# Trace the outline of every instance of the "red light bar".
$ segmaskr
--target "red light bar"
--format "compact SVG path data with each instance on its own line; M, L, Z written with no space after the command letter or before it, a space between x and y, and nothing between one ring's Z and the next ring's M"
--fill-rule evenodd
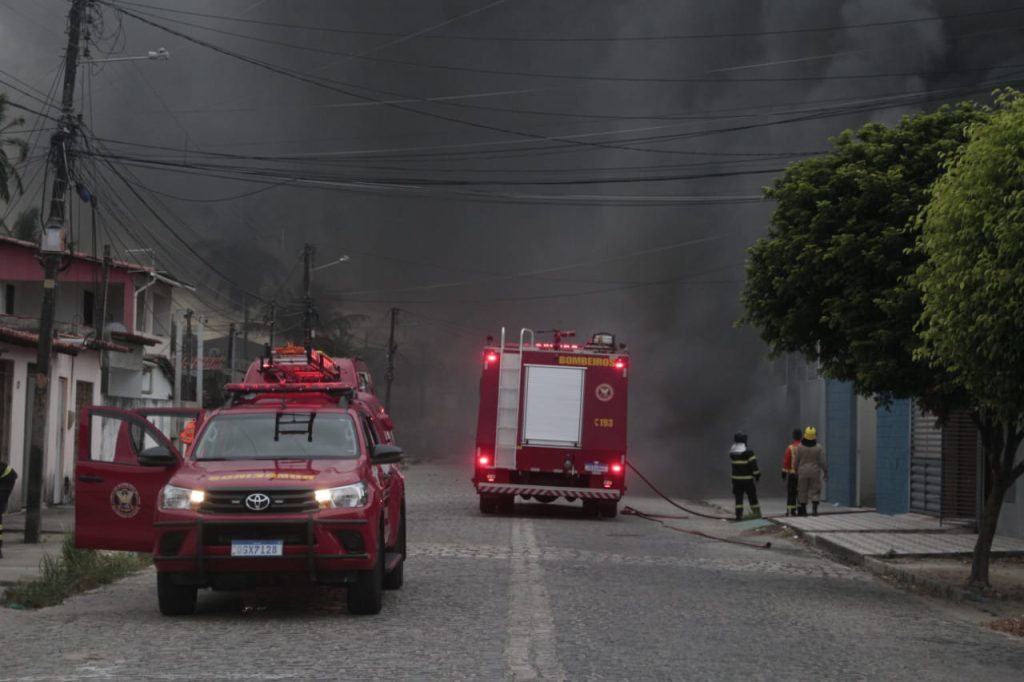
M281 383L277 384L257 383L237 383L225 385L224 390L229 392L242 393L300 393L323 392L337 392L354 390L352 386L343 382L311 382L309 383Z

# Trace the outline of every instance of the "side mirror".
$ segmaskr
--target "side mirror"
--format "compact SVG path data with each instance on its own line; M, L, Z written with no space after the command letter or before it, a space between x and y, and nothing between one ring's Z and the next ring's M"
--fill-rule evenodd
M400 463L404 457L404 452L402 448L396 445L390 444L376 444L373 449L370 459L372 464L381 464Z
M162 467L171 466L177 463L177 458L164 446L158 445L146 449L138 453L138 461L140 465L145 466L164 466Z

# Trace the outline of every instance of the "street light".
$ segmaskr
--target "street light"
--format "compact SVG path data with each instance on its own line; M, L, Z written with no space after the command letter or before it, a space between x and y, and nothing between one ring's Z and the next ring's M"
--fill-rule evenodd
M156 50L152 50L148 51L147 55L141 56L122 57L98 59L86 59L78 61L81 64L91 64L126 61L147 60L168 60L170 56L169 51L165 48L161 47Z
M345 262L349 260L349 256L346 255L328 263L312 268L309 272L314 272L323 269Z

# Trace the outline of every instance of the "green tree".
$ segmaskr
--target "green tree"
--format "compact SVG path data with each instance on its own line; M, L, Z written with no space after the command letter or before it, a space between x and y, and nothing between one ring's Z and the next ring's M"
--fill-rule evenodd
M22 240L35 242L39 240L39 233L41 228L40 219L40 212L38 207L34 206L30 208L20 212L15 219L12 231L12 235L17 238Z
M5 203L10 201L11 197L10 187L12 182L18 192L22 191L21 179L15 166L18 162L24 161L27 156L28 145L22 140L10 136L11 129L24 124L24 119L20 117L7 121L6 116L7 101L5 95L0 94L0 197ZM14 162L8 154L9 149L14 149Z
M925 256L913 248L921 231L914 218L928 199L931 185L941 173L942 158L964 144L966 126L986 118L987 111L969 102L903 118L896 126L869 123L855 133L848 130L831 139L832 152L792 163L764 194L777 202L767 236L750 248L742 300L746 311L741 321L757 328L774 356L792 351L819 362L826 377L851 381L858 393L882 398L915 397L935 414L944 414L962 395L943 373L912 355L921 342L915 330L921 311L920 292L905 278L920 265Z
M973 416L981 434L986 472L985 498L969 583L973 588L989 587L989 555L1005 494L1024 472L1018 449L1024 436L1024 354L1020 346L1024 335L1024 116L1024 95L1006 90L997 97L998 107L989 120L976 122L967 130L968 142L961 153L947 160L946 173L937 181L919 223L923 228L918 251L921 260L915 282L923 294L923 312L919 328L923 344L917 349L916 358L949 375L966 390L974 407Z

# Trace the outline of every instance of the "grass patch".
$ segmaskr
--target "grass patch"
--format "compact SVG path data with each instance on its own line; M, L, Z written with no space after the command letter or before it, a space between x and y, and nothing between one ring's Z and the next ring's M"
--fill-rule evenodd
M42 578L30 581L20 581L6 588L0 600L0 604L13 608L39 608L60 604L69 596L107 584L128 576L151 565L151 555L125 552L114 552L77 549L74 545L73 536L65 537L59 556L45 556L41 561Z

